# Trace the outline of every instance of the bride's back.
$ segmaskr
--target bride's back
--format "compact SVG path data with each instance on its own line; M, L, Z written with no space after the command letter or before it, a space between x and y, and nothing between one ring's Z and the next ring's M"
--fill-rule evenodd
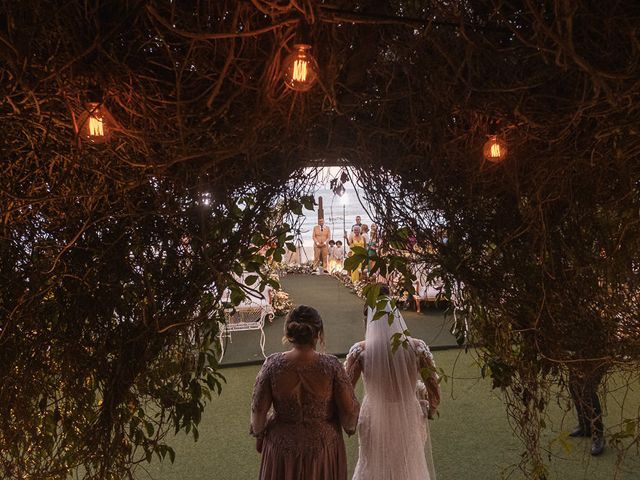
M348 374L354 384L360 375L364 376L365 395L362 405L358 426L359 440L359 457L353 480L391 479L424 480L433 478L429 471L424 453L424 444L426 437L426 426L420 403L416 393L418 376L422 358L421 349L428 351L424 342L407 336L408 332L402 316L389 302L384 315L374 320L376 313L372 308L367 309L367 317L365 341L353 346L347 358L346 366ZM394 344L402 339L408 340L394 348Z
M364 341L362 357L362 373L366 386L367 395L384 394L384 398L388 401L397 402L413 401L415 397L415 387L418 376L418 365L416 355L411 343L405 347L399 347L394 353L390 346L386 355L380 355L372 348L368 348Z

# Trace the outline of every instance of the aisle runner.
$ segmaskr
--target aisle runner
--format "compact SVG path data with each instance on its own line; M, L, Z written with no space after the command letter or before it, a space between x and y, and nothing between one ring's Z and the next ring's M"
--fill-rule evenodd
M363 310L364 302L334 278L328 275L296 275L282 276L281 282L285 291L289 293L294 305L304 304L312 306L320 312L325 326L325 346L326 352L341 356L345 355L351 345L364 337ZM429 345L436 347L456 347L455 338L449 333L451 323L449 318L445 319L444 312L424 307L422 315L407 310L402 313L413 336L424 339ZM259 346L259 331L233 333L232 342L228 343L223 365L261 362L263 358ZM284 317L276 317L270 325L267 321L265 328L266 337L265 352L268 354L289 349L282 342Z

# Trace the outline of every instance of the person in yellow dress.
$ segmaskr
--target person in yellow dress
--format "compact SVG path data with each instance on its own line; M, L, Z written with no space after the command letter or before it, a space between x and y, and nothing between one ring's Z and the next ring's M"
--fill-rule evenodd
M365 248L366 241L364 236L361 233L361 229L358 225L354 225L352 234L350 239L348 239L349 245L350 248L357 247ZM359 264L351 273L351 279L353 283L359 282L362 265L363 264Z

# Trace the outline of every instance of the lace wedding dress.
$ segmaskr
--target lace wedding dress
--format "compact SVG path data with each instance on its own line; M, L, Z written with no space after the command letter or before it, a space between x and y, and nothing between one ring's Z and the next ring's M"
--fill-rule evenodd
M435 412L440 400L440 393L432 355L425 343L421 340L406 337L407 329L400 312L387 305L386 314L379 319L373 320L374 311L369 308L365 341L355 344L350 350L346 363L347 374L354 385L362 373L364 380L365 394L361 407L358 425L359 447L359 458L352 480L435 480L427 418ZM405 346L400 345L394 352L393 339L408 341ZM428 376L424 385L419 379L422 368Z

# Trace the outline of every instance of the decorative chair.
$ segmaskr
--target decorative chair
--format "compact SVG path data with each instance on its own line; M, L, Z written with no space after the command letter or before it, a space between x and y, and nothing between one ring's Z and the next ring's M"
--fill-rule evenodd
M414 282L414 286L416 294L413 297L415 303L416 311L421 312L420 306L421 302L431 303L446 302L450 300L445 296L443 283L439 278L428 279L427 274L422 273L417 276L417 280Z
M225 323L219 323L219 338L221 350L219 361L222 361L226 348L226 341L232 342L232 332L258 330L260 331L260 346L262 354L266 359L265 348L265 333L264 331L265 319L272 321L275 315L271 303L270 290L266 289L262 292L251 292L243 302L234 308L229 308L225 309ZM225 290L222 297L222 302L230 303L230 290Z

